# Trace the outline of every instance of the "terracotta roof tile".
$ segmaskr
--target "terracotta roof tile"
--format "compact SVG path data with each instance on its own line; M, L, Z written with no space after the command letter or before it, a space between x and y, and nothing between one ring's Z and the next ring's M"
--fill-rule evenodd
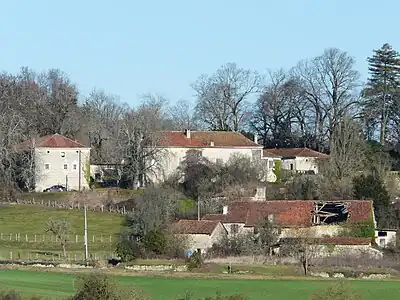
M343 237L329 237L325 238L308 238L304 240L304 242L312 244L327 245L371 245L371 238L363 238ZM301 238L293 238L287 237L289 238L282 238L279 243L292 243L296 241L297 240L301 240Z
M44 136L33 140L29 140L22 143L18 145L19 150L20 149L29 149L33 147L38 148L86 148L88 147L84 145L79 142L58 134L53 134L51 135Z
M270 200L262 202L240 201L231 203L228 207L228 213L225 215L205 215L202 220L221 220L222 223L244 223L246 227L254 227L262 218L266 218L270 215L274 215L274 222L284 227L307 227L312 225L312 221L313 211L316 201L312 200ZM366 200L349 200L345 201L335 201L337 202L344 203L348 206L349 216L347 222L351 223L370 220L372 213L372 201Z
M175 233L180 234L206 234L210 235L215 229L220 222L217 220L218 221L212 220L190 220L182 219L180 220L174 224L174 229Z
M327 158L330 156L329 155L307 148L267 148L269 149L264 149L269 153L274 154L283 157L306 157L323 158Z
M281 158L281 156L275 153L268 151L271 149L264 149L263 152L263 157L279 158Z
M176 131L166 131L162 133L162 137L160 143L160 147L212 147L216 148L235 147L255 147L262 148L262 146L245 137L245 136L238 132L218 131L191 131L188 139L184 132ZM213 141L214 146L210 146Z

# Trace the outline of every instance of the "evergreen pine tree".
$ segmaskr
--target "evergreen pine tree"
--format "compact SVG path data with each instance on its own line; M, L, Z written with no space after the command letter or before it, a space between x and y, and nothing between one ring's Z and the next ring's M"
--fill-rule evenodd
M379 140L382 146L387 139L388 125L393 116L393 110L395 106L396 98L400 85L400 54L392 48L392 46L386 43L379 49L372 51L374 52L373 56L368 58L370 78L369 77L367 88L363 91L364 97L363 109L365 119L369 127L373 128L372 124L378 124L380 132L379 135Z

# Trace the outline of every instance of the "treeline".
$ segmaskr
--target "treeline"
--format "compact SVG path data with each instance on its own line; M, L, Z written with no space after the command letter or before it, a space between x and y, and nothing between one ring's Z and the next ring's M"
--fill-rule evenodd
M83 142L92 148L92 163L124 163L122 174L126 187L135 187L146 181L148 172L158 167L159 152L153 146L159 137L156 133L163 129L175 130L192 129L241 131L249 136L256 133L265 147L307 147L326 152L332 152L335 147L335 139L343 135L342 120L351 120L351 127L366 141L377 141L376 145L396 157L398 151L400 108L399 104L400 64L399 54L387 43L368 57L370 77L366 83L361 83L359 71L355 69L355 60L347 53L335 48L327 49L320 56L302 61L288 71L283 70L271 71L267 79L255 71L242 68L233 63L223 65L211 75L201 75L192 85L197 97L193 103L183 100L171 105L164 98L150 94L142 96L139 105L132 107L119 100L117 96L101 90L94 90L88 95L81 95L73 80L58 69L39 73L24 67L18 74L4 73L0 75L0 176L3 187L15 183L27 187L32 184L32 162L15 154L15 146L22 141L49 134L58 133ZM155 161L150 167L145 161ZM142 151L144 147L152 150Z

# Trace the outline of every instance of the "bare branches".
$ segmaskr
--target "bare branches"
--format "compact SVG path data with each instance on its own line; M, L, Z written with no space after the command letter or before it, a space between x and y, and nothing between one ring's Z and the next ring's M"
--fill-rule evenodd
M241 124L245 123L248 112L246 108L248 97L253 94L259 92L262 79L260 75L254 71L239 68L233 63L228 63L217 70L217 72L211 76L204 75L200 76L196 82L192 86L197 95L196 113L200 121L204 123L206 127L212 130L237 131L241 129Z
M47 221L46 228L46 233L49 232L53 234L60 243L63 251L63 256L66 257L66 247L69 241L69 235L68 237L69 229L69 221L66 219L58 219L56 220L51 218Z
M344 115L353 113L358 100L357 88L359 85L359 73L354 69L355 65L355 60L346 53L335 48L331 48L324 51L322 55L315 58L309 61L303 61L293 70L293 74L298 77L302 83L304 96L310 104L310 109L312 113L311 118L315 120L315 133L319 142L332 142L332 135L335 127Z

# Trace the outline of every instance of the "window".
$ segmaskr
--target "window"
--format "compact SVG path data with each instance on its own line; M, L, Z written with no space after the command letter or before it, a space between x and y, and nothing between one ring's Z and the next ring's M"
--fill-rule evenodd
M68 165L66 164L63 165L64 170L68 169Z
M75 164L73 164L73 169L76 170L77 169L77 165Z
M50 153L50 151L47 151L47 153Z
M65 152L61 152L61 157L64 158L65 156Z
M231 224L231 234L237 234L239 229L239 228L238 224Z
M290 170L294 171L293 170L294 168L293 164L290 164Z
M49 170L50 166L49 164L45 164L45 170Z

